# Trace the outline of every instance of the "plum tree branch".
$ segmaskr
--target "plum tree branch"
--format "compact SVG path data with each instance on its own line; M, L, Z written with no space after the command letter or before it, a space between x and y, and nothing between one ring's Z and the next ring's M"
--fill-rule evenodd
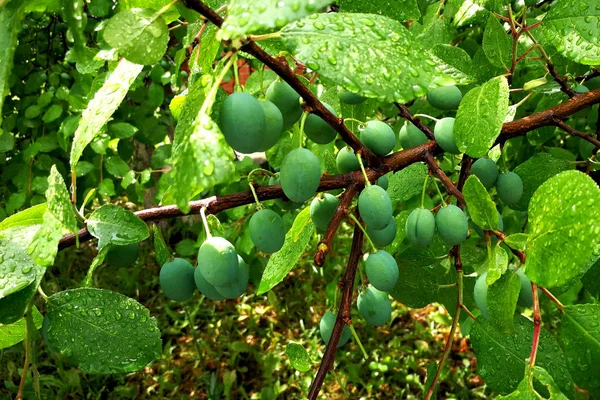
M356 137L345 125L342 119L336 116L324 106L322 102L313 94L307 86L303 84L290 67L285 57L280 57L274 58L266 52L255 42L248 39L240 49L252 55L272 70L287 83L302 97L312 113L320 117L339 133L341 138L358 153L362 154L369 166L380 166L381 160ZM208 20L218 27L221 27L223 20L217 13L201 1L197 0L184 0L184 4L189 8L201 14Z
M539 339L541 331L541 315L538 296L537 286L535 283L531 282L532 293L533 297L534 325L534 330L533 335L531 352L529 357L530 361L530 367L535 366L536 358L539 345Z
M466 206L465 200L463 195L452 182L448 177L442 170L438 163L433 156L429 153L425 153L424 158L425 163L429 166L430 170L438 177L448 192L448 193L452 195L460 202L465 206Z
M340 196L340 201L337 208L328 225L327 229L317 247L317 252L314 257L314 261L317 266L323 266L327 255L331 249L332 243L336 233L342 221L349 213L349 207L354 197L358 191L358 184L353 184L346 189L346 191Z
M576 136L593 144L596 148L600 148L600 141L595 136L591 134L587 134L576 129L567 124L556 116L553 120L555 125L564 131L574 136Z
M410 111L407 105L398 103L394 103L397 108L398 108L400 117L404 118L410 122L423 132L430 140L435 140L434 133L432 130L419 119L414 117Z
M333 366L338 343L343 329L346 324L351 324L351 308L355 278L359 262L362 255L363 233L359 227L355 225L353 237L352 245L346 270L344 276L339 284L342 291L342 296L334 327L329 341L326 347L325 352L315 378L312 383L307 396L309 400L315 400L318 396L328 372Z
M554 118L563 119L587 107L600 103L600 88L574 97L554 107L511 122L504 123L496 143L502 143L509 139L523 135L532 130L545 126L554 125ZM366 168L367 175L372 182L389 171L398 171L416 162L423 161L426 153L437 156L442 150L433 140L416 147L392 153L382 159L382 165L378 169ZM214 214L234 207L251 204L254 200L250 190L233 194L214 196L200 200L190 202L191 209L190 214L198 214L202 207L206 207L206 214ZM364 184L364 178L360 171L332 176L323 176L317 191L325 191L347 187L354 183L359 185ZM170 205L140 210L135 214L145 221L153 221L181 217L187 215L174 205ZM256 189L259 200L266 200L285 197L280 185L261 186ZM61 238L58 249L61 250L76 244L76 237L72 233ZM84 242L93 238L85 227L78 232L79 241ZM457 187L461 187L461 177Z

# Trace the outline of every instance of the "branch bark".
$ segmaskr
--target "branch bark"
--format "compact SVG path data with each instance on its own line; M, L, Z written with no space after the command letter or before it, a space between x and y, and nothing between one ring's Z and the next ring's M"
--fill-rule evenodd
M559 118L555 117L554 120L554 125L555 125L564 131L574 136L576 136L593 144L596 148L600 148L600 141L595 136L591 134L587 134L576 129L567 124Z
M334 327L316 376L310 387L308 395L308 400L315 400L321 389L328 371L332 369L337 348L344 326L351 323L351 308L355 278L359 262L362 255L363 233L359 227L355 225L351 250L349 257L348 264L344 276L339 284L342 291L342 296Z
M423 132L430 140L435 140L434 133L432 130L419 119L414 117L410 111L407 105L401 104L396 102L395 105L399 111L398 115L404 118L410 122Z
M466 207L466 203L463 194L457 188L443 171L435 159L429 152L424 155L424 160L429 167L432 172L438 177L446 189L448 193L452 195L461 203Z

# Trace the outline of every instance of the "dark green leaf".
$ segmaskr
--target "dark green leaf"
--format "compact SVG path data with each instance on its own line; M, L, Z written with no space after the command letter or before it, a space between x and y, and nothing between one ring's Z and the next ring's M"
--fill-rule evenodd
M136 301L113 291L88 288L80 288L60 292L48 298L46 319L47 327L45 338L49 345L76 363L83 372L92 373L118 373L138 371L150 362L160 358L161 352L160 334L154 318L149 316L149 311Z
M154 246L156 255L156 259L159 266L163 265L167 262L172 259L170 251L167 245L164 240L163 236L159 227L156 223L152 228L154 235Z
M134 214L122 208L112 204L106 204L92 213L86 221L88 229L93 236L99 239L98 248L101 249L108 244L119 245L121 246L140 242L149 237L149 232L147 224Z
M4 349L19 343L26 338L26 322L25 318L21 318L21 319L11 324L5 325L0 325L0 349ZM42 325L43 317L39 312L35 306L32 309L32 311L34 324L37 329L40 329Z
M458 47L445 44L439 44L432 48L431 51L437 64L437 68L443 73L451 77L458 85L464 85L472 83L475 79L470 75L473 67L471 59L466 51Z
M514 325L513 321L518 297L521 287L520 278L512 271L508 271L502 275L499 279L489 286L487 293L487 306L489 317L489 321L498 329L505 332L509 332L513 331Z
M499 67L503 67L510 70L512 54L512 41L505 30L503 26L500 22L494 15L490 14L484 33L482 47L484 52L491 64Z
M441 267L437 264L426 266L419 265L401 255L397 257L399 274L402 278L398 280L395 286L389 293L394 299L412 308L421 308L433 303L436 299L438 293L440 278L444 275L441 273Z

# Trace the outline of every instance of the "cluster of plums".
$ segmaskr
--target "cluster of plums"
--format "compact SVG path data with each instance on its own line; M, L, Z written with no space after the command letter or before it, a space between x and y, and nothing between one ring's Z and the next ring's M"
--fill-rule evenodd
M474 162L471 168L471 174L477 176L486 189L491 189L495 184L498 196L507 205L518 203L523 193L523 183L519 175L513 172L509 172L500 174L497 166L494 161L488 158L481 158Z

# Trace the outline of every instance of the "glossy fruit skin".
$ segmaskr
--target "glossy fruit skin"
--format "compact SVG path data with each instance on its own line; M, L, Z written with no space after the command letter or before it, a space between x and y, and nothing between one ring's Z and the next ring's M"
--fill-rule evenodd
M477 306L485 318L488 318L487 303L487 296L488 286L486 281L487 271L480 276L478 278L475 284L474 289L474 298Z
M397 282L399 273L397 264L395 260L390 254L383 250L380 250L376 253L370 254L365 261L365 270L370 283L377 289L384 292L388 292L393 289Z
M411 243L416 246L427 246L432 240L435 234L436 220L433 214L428 209L418 208L412 211L407 218L405 228L406 236Z
M496 187L498 195L502 201L506 204L513 204L517 203L520 199L523 193L523 184L521 178L516 173L512 172L508 172L500 175L497 180Z
M348 91L344 91L338 96L341 103L352 105L355 105L363 103L367 99L363 97L354 93Z
M326 144L331 142L337 137L337 132L320 117L314 114L309 114L305 121L304 128L304 132L309 139L314 142L320 144ZM334 110L330 105L323 103L324 106L332 113L337 116Z
M471 167L470 173L477 176L486 189L489 189L494 186L498 177L499 172L496 163L492 160L488 158L481 158L475 161Z
M198 252L198 269L207 282L214 286L226 286L230 284L234 281L239 265L236 251L233 245L225 239L220 237L210 237L204 241Z
M248 266L241 256L238 255L238 270L234 281L230 285L226 286L218 286L214 287L219 294L225 298L230 299L234 299L239 297L245 292L248 285L249 279L249 268Z
M196 286L201 293L208 298L213 301L220 301L226 298L220 294L216 289L216 287L208 282L204 277L201 272L199 267L196 267L194 274L194 279Z
M326 192L322 198L318 196L313 199L310 206L310 214L311 218L317 229L321 231L325 231L339 204L339 200L334 196Z
M398 139L400 144L403 149L407 149L412 148L427 142L428 140L425 134L419 129L411 123L407 123L402 126L399 131Z
M372 241L376 246L380 247L384 247L392 243L396 235L397 230L397 226L396 222L393 217L388 224L383 229L379 230L375 230L367 228L367 232Z
M531 282L530 280L522 270L520 267L516 272L520 280L521 286L517 303L523 307L533 307L533 296Z
M370 285L365 291L359 294L357 301L357 307L359 312L368 324L375 326L381 326L390 321L392 309L391 308L391 302L387 293L378 290Z
M446 117L441 119L436 122L434 129L434 136L439 146L445 151L452 154L460 154L460 151L457 146L453 134L453 130L454 126L455 118L450 117Z
M194 268L187 260L180 258L176 258L172 261L166 262L161 268L159 278L160 285L163 292L166 296L172 300L180 302L188 300L193 294L196 288L194 280Z
M274 200L275 204L281 208L282 210L287 211L293 210L299 208L302 204L303 203L298 203L288 200L284 200L280 198ZM269 180L269 185L279 185L280 183L279 175L277 174L272 176L271 176Z
M389 185L389 179L387 174L382 176L376 181L376 184L381 187L386 191Z
M326 312L322 317L319 326L320 334L325 344L328 344L332 334L336 319L336 315L330 312ZM337 346L338 348L344 345L350 338L351 332L347 325L344 325L340 339Z
M442 239L448 244L452 246L460 244L466 239L468 232L468 219L462 210L456 206L451 204L441 208L437 213L435 219L437 229Z
M263 136L266 128L265 115L261 103L250 94L242 92L236 92L227 97L223 103L220 114L220 127L228 145L235 150L242 153L251 153L259 151L263 143Z
M336 164L337 168L340 173L345 173L355 171L361 169L356 155L351 147L347 146L341 149L338 153L336 157Z
M454 86L442 86L429 91L427 94L427 99L430 104L435 108L446 111L451 110L457 109L462 99L462 94L458 87Z
M275 145L281 136L283 129L283 118L281 112L275 105L275 104L267 100L259 101L263 109L265 117L265 128L261 145L258 151L266 151Z
M298 148L288 153L282 162L280 172L280 180L282 188L286 196L291 200L298 203L302 203L315 195L321 178L321 169L319 160L313 153L306 149L302 148Z
M389 222L392 217L392 202L386 190L376 185L372 185L367 187L359 194L358 205L359 212L363 220L366 224L368 228L376 230L383 229Z
M478 235L483 239L485 234L482 228L477 225L478 224L473 223L473 226ZM498 211L498 230L502 231L504 230L503 219L500 213ZM493 235L492 240L493 241L498 239L494 236Z
M379 156L383 156L389 154L394 148L396 144L396 137L392 128L384 122L376 120L367 121L365 128L360 133L360 139L366 147L370 149L374 153Z
M138 243L131 244L122 246L115 246L110 249L107 254L105 260L110 265L121 268L128 267L134 264L137 259L139 252L139 248Z
M265 253L273 253L279 251L283 245L286 233L284 223L280 215L273 211L268 209L262 209L255 213L251 218L249 224L249 231L252 242L254 243L257 249Z
M269 87L266 92L267 99L276 105L279 109L282 115L283 121L283 130L287 130L299 120L303 111L299 103L300 97L288 83L281 81L274 81Z

